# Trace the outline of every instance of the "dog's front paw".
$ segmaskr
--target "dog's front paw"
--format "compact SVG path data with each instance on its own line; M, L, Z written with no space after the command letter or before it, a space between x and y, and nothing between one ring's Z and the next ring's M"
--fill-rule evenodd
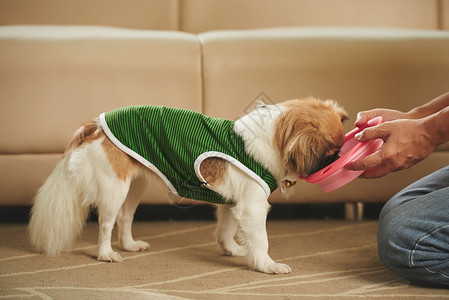
M276 263L267 253L263 253L259 252L249 252L247 257L250 263L250 266L256 271L257 271L269 274L287 274L292 272L292 269L288 265L280 263Z
M112 262L121 262L122 260L122 258L120 254L116 252L111 252L104 254L100 254L98 255L98 259L99 261Z
M150 245L149 243L142 241L133 241L133 242L126 244L122 245L122 246L125 251L138 252L145 251L149 249Z
M287 274L292 272L292 269L288 265L280 263L273 263L269 265L268 265L263 272L265 273L272 274Z
M268 255L263 259L259 259L253 260L253 269L257 271L269 274L287 274L292 272L292 270L288 265L280 263L277 263L271 259Z

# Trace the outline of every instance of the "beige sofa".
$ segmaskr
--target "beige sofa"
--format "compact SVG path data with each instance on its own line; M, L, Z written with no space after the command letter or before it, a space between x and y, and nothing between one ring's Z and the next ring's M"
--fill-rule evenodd
M394 0L339 1L285 0L144 0L120 1L92 0L68 1L46 0L2 0L0 6L0 122L0 205L30 205L36 191L55 166L72 134L80 123L115 107L137 104L160 104L197 110L212 116L234 119L245 113L257 98L270 102L313 96L337 99L347 110L351 118L344 129L351 130L357 111L377 107L407 110L449 90L449 0ZM273 203L384 202L407 184L449 163L449 145L444 145L428 159L408 170L374 180L356 180L337 191L325 195L316 185L300 182L285 196L276 191L269 200ZM168 195L162 184L150 185L143 203L159 204L177 201Z

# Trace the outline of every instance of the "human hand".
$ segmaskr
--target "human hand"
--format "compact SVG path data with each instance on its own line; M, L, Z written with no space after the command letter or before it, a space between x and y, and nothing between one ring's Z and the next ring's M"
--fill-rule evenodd
M377 126L366 128L355 137L360 141L367 141L380 138L385 142L378 151L364 158L346 165L345 168L352 170L367 170L359 177L366 178L374 178L381 177L395 171L407 169L430 155L435 150L436 146L428 132L427 127L423 125L422 119L412 120L414 119L400 119L401 113L398 114L396 111L382 110L382 116L388 120L393 118L393 121L383 123ZM361 121L374 115L371 110L365 114L361 114Z
M374 109L360 112L357 114L357 118L355 122L355 127L360 127L371 119L376 117L381 116L383 120L383 122L387 122L399 119L402 119L407 118L407 114L396 110L386 109L378 108L380 109Z

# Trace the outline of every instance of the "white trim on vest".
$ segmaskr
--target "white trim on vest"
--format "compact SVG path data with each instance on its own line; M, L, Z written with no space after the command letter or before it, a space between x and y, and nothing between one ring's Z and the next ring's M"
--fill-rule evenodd
M163 173L155 166L143 157L137 153L120 142L114 135L108 126L105 117L105 113L102 113L99 117L101 126L103 130L112 143L119 148L119 149L132 157L149 169L158 175L164 182L173 194L179 197L179 195L176 189L173 185Z
M202 175L200 171L200 166L203 161L208 158L214 157L223 159L231 163L242 171L249 176L259 184L265 192L268 198L271 193L270 189L267 183L258 175L239 161L232 157L226 154L219 152L215 151L203 152L195 161L194 166L195 172L198 178L201 182L205 183L206 187L214 191L213 187L208 184Z

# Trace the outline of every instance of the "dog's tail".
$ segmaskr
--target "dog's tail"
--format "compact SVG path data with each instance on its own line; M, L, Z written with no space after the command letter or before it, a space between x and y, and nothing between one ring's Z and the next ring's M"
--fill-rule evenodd
M30 240L37 250L47 253L49 255L58 255L63 251L71 248L76 237L80 234L85 223L90 209L90 200L86 198L92 198L92 191L89 191L89 179L78 176L76 171L71 170L70 163L71 153L73 149L68 149L66 153L40 189L35 197L28 229ZM74 141L82 139L86 132L82 127L74 136Z

